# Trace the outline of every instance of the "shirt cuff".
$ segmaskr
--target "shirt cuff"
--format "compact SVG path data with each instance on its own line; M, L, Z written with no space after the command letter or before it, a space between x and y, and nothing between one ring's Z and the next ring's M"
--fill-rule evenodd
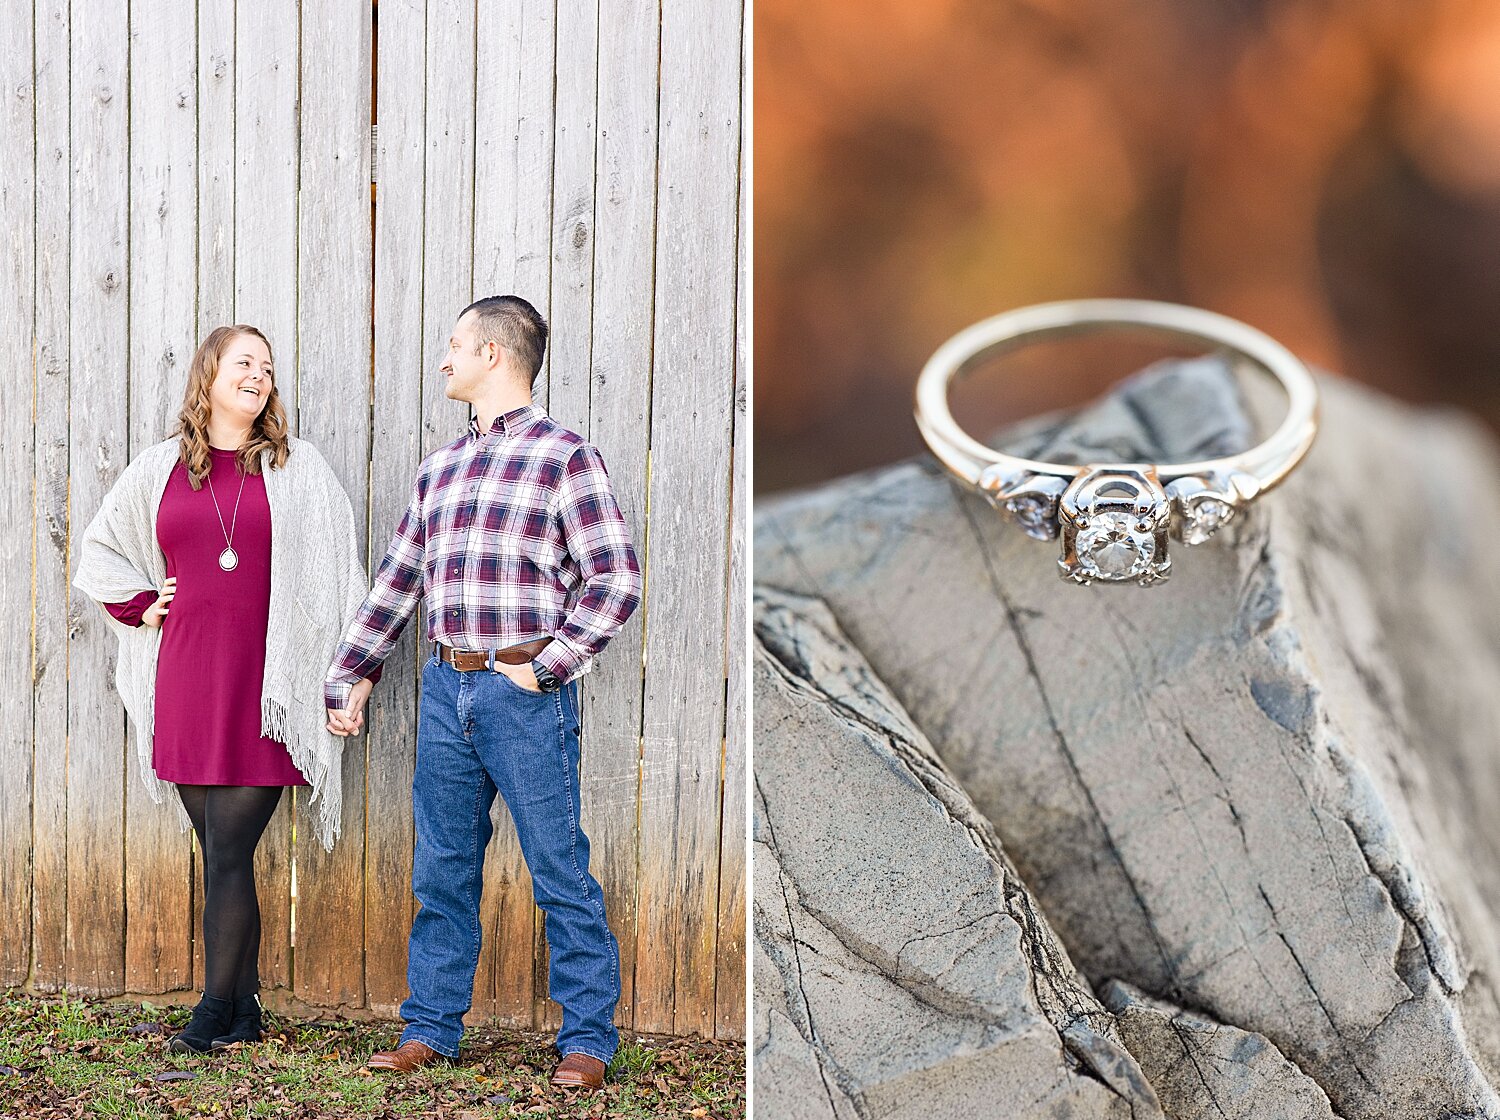
M352 687L352 682L327 680L324 685L325 693L325 707L332 711L338 711L347 708Z
M326 679L324 684L325 692L325 706L331 710L341 710L347 707L353 685L357 681ZM369 672L366 678L374 685L378 683L383 673L383 663Z
M560 683L565 684L580 673L589 660L588 656L577 651L561 638L554 636L552 640L535 655L534 660L547 668Z
M135 627L143 626L143 614L157 600L158 594L155 590L145 590L129 600L119 603L107 603L103 605L111 615L123 624Z

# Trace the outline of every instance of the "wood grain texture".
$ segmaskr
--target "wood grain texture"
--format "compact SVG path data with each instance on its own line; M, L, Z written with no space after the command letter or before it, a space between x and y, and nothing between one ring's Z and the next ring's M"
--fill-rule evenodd
M198 143L198 209L197 338L202 339L214 328L235 321L235 132L236 110L235 0L197 0Z
M90 402L88 409L69 409L69 501L73 509L94 510L125 465L127 453L127 397L121 390L121 373L128 354L128 10L125 0L112 0L92 7L88 16L72 25L70 324L70 400ZM124 940L119 933L124 904L124 788L126 739L124 709L111 687L116 650L99 607L75 590L69 596L67 730L66 764L68 808L66 964L69 988L97 996L124 991Z
M650 587L647 541L647 505L653 337L659 14L655 0L626 0L600 6L592 338L588 435L604 455L611 482ZM621 993L616 1020L623 1026L634 1026L642 709L643 609L634 613L580 687L583 746L583 825L591 840L591 865L604 893L606 914L620 947Z
M0 165L7 169L0 197L0 307L13 309L16 327L0 336L0 367L14 372L11 403L0 412L0 525L7 527L0 539L0 569L10 577L0 583L0 711L6 716L0 730L0 805L10 807L0 817L0 955L0 986L25 984L30 969L32 921L31 866L32 731L31 634L33 539L28 531L33 515L32 483L36 434L27 405L34 402L36 374L28 325L34 322L36 289L36 198L35 87L32 66L33 4L6 0L0 4L0 23L12 32L10 47L0 54L0 90L7 91L0 108Z
M32 530L35 581L32 686L33 779L28 821L32 839L33 985L42 990L57 990L67 982L66 944L68 820L67 757L69 590L69 433L68 429L72 156L71 152L70 69L67 63L70 35L67 2L57 1L36 6L35 57L49 59L36 73L36 289L34 315L35 512Z
M723 707L723 636L728 544L726 525L733 388L735 273L723 263L735 260L739 118L739 12L730 6L683 2L663 4L655 333L650 494L650 570L645 612L646 662L638 938L653 949L636 960L636 1028L706 1035L712 1033Z
M425 130L425 4L420 0L398 0L380 6L376 79L379 83L375 246L373 434L370 506L370 570L372 578L408 503L422 450L422 376L434 360L423 336L423 282ZM426 657L420 608L384 664L382 679L369 700L366 738L368 827L365 860L365 985L370 1008L392 1016L406 995L408 936L414 911L411 883L414 837L411 813L419 669Z
M599 5L597 0L557 0L555 39L560 56L555 75L550 251L549 319L568 328L552 336L546 400L549 414L566 427L585 434L589 431L592 332L578 327L593 322L596 131L599 72Z
M370 165L371 6L361 0L332 0L318 5L317 19L304 19L301 44L300 135L318 140L300 145L298 229L298 410L300 435L322 451L350 499L360 553L368 551L366 512L370 470L370 433L372 254L369 201ZM365 757L363 736L345 741L343 750L341 833L332 853L324 850L313 829L298 829L294 852L298 884L295 993L302 1001L325 1008L365 1006L363 955L349 950L365 937ZM299 820L313 812L299 790ZM336 68L327 64L334 57L346 60Z
M721 819L719 834L719 893L716 937L715 1038L742 1037L746 1027L745 955L747 874L748 773L751 744L748 722L747 684L749 636L747 601L749 576L746 533L751 499L748 486L750 365L749 360L750 249L747 239L748 192L741 191L738 204L735 346L735 383L730 504L729 509L730 558L725 637L726 700ZM748 130L741 126L741 183L747 181L742 169L749 158ZM742 104L748 89L747 74L742 68Z
M197 285L197 95L195 5L191 0L172 0L159 4L135 4L131 11L130 64L129 409L127 460L167 436L175 424L196 339L195 296ZM191 834L180 832L175 814L155 805L137 776L135 730L127 724L128 744L124 783L125 815L125 987L131 992L160 993L192 986L193 863ZM110 644L100 625L97 636Z

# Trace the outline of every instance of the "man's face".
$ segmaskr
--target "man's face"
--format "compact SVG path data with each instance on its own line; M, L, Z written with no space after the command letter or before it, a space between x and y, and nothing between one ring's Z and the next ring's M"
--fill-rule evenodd
M476 349L475 312L468 312L455 324L440 371L445 375L445 393L448 398L473 403L490 379L502 375L503 352L497 343L488 342Z

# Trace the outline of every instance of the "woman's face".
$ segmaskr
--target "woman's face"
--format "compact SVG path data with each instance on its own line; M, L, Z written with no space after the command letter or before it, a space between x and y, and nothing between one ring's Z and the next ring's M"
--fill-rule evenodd
M251 425L265 407L273 388L273 371L269 348L263 340L252 334L238 334L230 341L219 362L215 379L209 391L211 409L214 417L236 424Z

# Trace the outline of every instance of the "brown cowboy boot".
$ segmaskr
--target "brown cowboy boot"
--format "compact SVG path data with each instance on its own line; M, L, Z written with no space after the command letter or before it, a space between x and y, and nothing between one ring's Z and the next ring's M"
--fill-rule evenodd
M409 1073L424 1065L444 1060L444 1057L421 1042L413 1040L402 1044L395 1050L374 1053L366 1063L370 1069L387 1070L400 1073Z
M563 1056L551 1077L551 1084L557 1087L596 1090L603 1086L606 1064L598 1059L581 1053L574 1052Z

